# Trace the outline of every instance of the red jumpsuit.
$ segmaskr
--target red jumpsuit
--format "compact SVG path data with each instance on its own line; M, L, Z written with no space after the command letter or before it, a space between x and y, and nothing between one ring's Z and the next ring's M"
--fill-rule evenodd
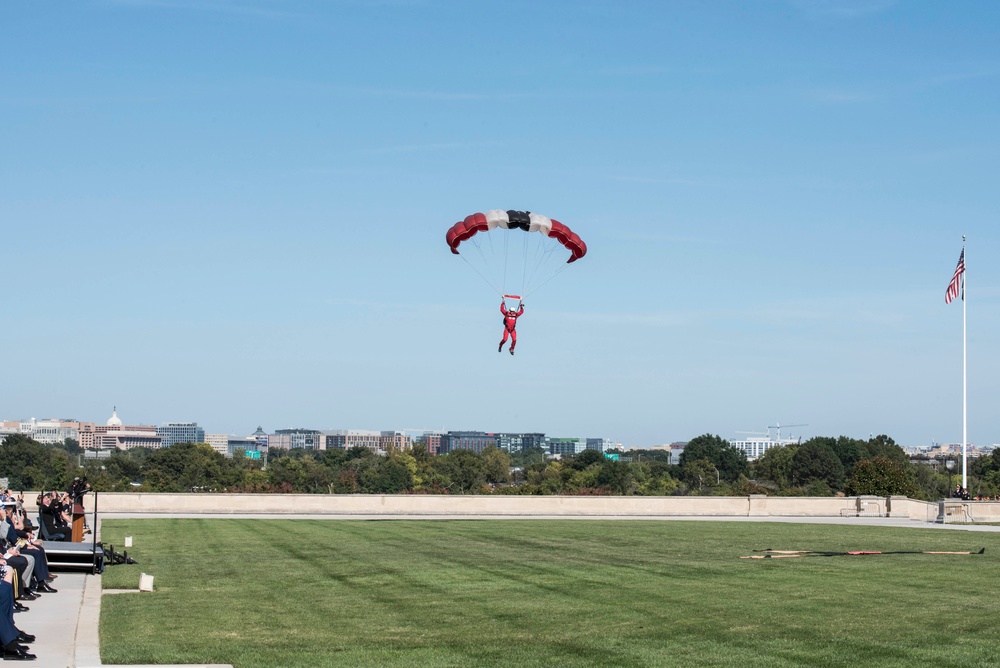
M504 327L503 337L498 347L498 352L502 351L503 345L507 341L509 333L511 340L509 351L513 355L517 340L516 329L516 320L524 313L524 306L521 304L518 311L506 308L506 302L502 302L500 306L500 311L504 317L503 323Z

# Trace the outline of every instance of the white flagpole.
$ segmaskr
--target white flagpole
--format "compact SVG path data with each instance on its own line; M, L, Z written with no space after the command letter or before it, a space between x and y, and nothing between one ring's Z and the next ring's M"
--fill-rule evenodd
M963 328L963 431L962 454L962 484L963 488L968 489L967 473L967 445L968 441L967 434L967 338L966 315L967 296L966 291L966 279L968 263L965 255L966 235L963 235L963 257L965 257L965 265L966 271L963 271L962 278Z

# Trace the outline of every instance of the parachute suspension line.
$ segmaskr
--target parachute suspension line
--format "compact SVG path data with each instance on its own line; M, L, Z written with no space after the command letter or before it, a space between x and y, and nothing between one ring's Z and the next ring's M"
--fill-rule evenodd
M539 237L535 245L534 261L532 269L526 281L526 286L521 290L524 292L531 288L531 292L535 291L534 282L536 277L542 268L547 265L552 258L554 253L559 247L554 241L546 237ZM525 265L527 270L528 263L527 252L525 255Z
M484 249L480 239L476 238L471 240L479 255L483 270L488 274L491 273L489 269L493 264L484 252ZM488 284L496 289L496 282L498 277L494 271L492 276L486 279ZM495 257L495 253L491 253L491 256Z
M521 288L519 292L523 295L525 293L528 262L527 263L528 251L528 247L529 239L528 234L525 234L522 255L523 259L522 268L522 277Z
M491 253L491 257L497 257L497 251L494 246L493 235L489 234L485 234L486 237L489 243Z
M541 288L561 273L568 265L568 263L564 263L551 276L541 283L533 288L530 292L522 296L522 300L526 298Z
M498 292L503 297L503 291L498 289L494 282L492 281L475 267L465 256L460 254L463 260L471 268L494 290Z
M478 236L467 240L477 251L479 259L476 264L482 265L479 267L472 263L466 255L461 255L464 261L495 291L501 294L503 286L498 284L500 273L496 266L495 260L498 255L491 239L489 242L489 249L484 248L487 245L482 243L482 237ZM490 251L487 257L486 249Z
M506 290L507 282L507 272L509 256L509 247L508 234L503 234L504 242L504 257L503 274L502 287ZM503 294L503 291L500 292Z

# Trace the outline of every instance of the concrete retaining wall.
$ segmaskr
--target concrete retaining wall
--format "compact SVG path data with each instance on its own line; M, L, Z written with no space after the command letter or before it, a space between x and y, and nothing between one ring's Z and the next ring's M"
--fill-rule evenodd
M829 517L887 516L934 522L940 514L939 504L913 500L903 497L674 497L431 495L189 494L144 493L101 493L96 500L98 509L101 513L241 514L390 515L607 516L698 516ZM85 500L88 511L93 510L95 498L91 495Z
M946 499L938 503L938 515L935 520L940 523L1000 523L1000 502L980 501L965 501L958 499Z

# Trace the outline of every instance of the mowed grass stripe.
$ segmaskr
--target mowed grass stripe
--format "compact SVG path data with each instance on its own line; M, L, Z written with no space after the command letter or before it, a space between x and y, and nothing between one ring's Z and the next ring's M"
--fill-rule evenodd
M104 587L136 587L139 570L156 575L155 594L106 596L102 605L102 659L107 663L185 663L228 662L238 666L472 665L703 666L992 666L1000 606L992 592L1000 547L996 534L868 527L750 523L617 521L384 521L163 519L103 522L104 542L119 545L125 534L134 536L137 565L109 567L104 576ZM739 560L756 549L873 550L971 550L986 546L985 556L898 555L767 560Z

